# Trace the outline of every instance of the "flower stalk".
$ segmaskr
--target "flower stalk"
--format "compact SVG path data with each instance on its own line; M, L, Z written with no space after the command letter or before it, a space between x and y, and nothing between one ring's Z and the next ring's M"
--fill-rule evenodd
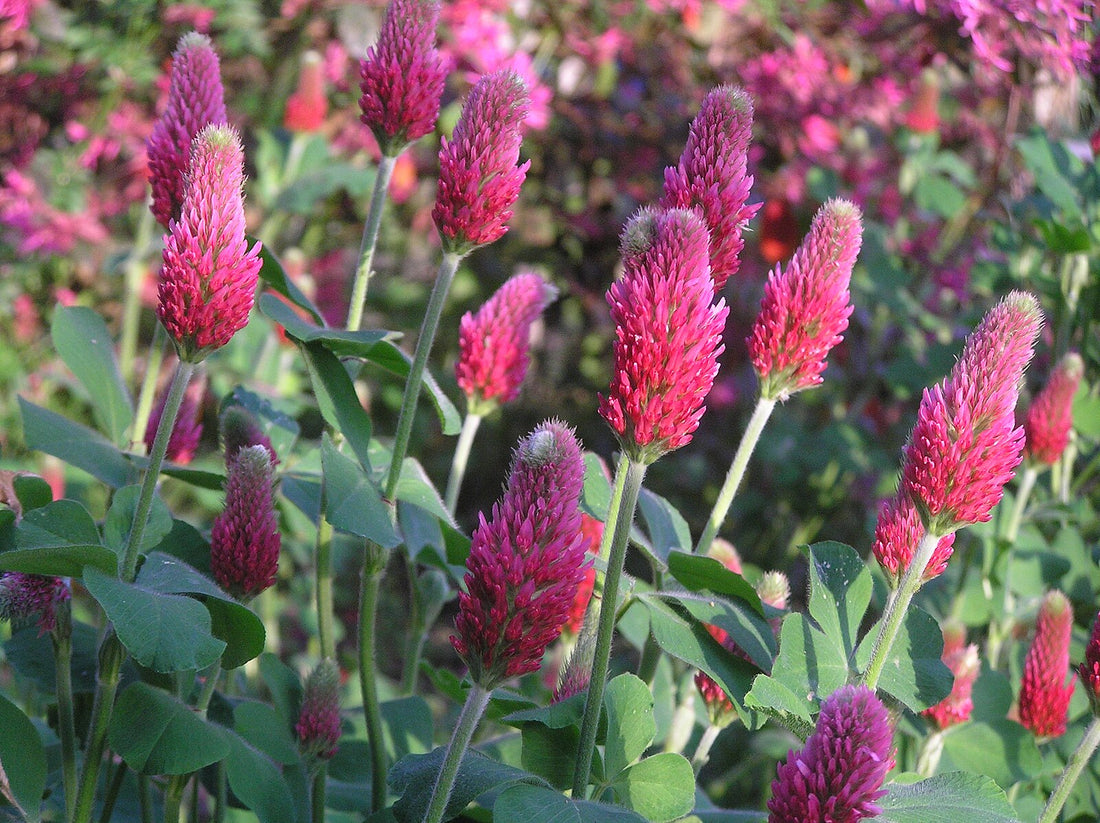
M472 686L463 707L446 751L443 763L432 789L423 823L440 823L444 818L446 807L463 759L482 716L489 703L491 691L479 685L475 682Z
M449 513L454 516L462 483L466 470L473 443L482 418L479 414L468 413L464 419L462 428L456 445L445 493L445 504Z
M1081 741L1074 751L1062 772L1043 810L1038 819L1038 823L1055 823L1075 784L1100 743L1100 717L1094 717Z
M362 318L370 277L372 273L372 264L388 188L396 162L397 157L383 154L379 161L361 242L358 265L355 274L347 321L347 330L358 331L361 327Z
M365 559L361 577L358 632L359 638L359 678L371 759L371 795L372 811L378 811L385 806L387 764L383 738L383 729L377 683L376 638L376 613L379 589L386 563L386 554L384 549L371 541L367 541Z

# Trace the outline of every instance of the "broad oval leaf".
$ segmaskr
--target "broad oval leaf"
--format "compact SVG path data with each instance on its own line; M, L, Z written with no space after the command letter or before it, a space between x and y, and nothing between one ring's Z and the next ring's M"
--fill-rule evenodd
M653 714L654 699L649 687L644 681L632 674L627 673L615 677L607 685L604 697L604 708L607 720L607 733L605 742L604 759L607 776L614 777L641 756L656 734L656 725Z
M493 806L493 823L644 823L647 819L628 809L603 803L571 799L556 791L541 787L521 784L507 789L499 795Z
M741 575L731 571L718 560L709 556L688 554L683 552L672 552L668 557L669 572L684 586L693 591L704 590L740 599L749 605L762 617L765 613L762 604L755 590Z
M926 612L915 606L910 606L899 629L882 670L878 688L897 699L916 713L939 702L950 693L954 677L942 661L943 635L938 623ZM864 671L870 659L872 646L880 625L876 623L866 635L857 652L857 664L860 671Z
M137 469L114 444L98 432L74 422L63 416L30 402L20 396L19 403L26 446L57 457L65 462L82 469L110 486L117 488L132 482L137 478Z
M844 544L830 541L814 544L808 548L810 579L809 612L823 632L840 644L849 660L858 643L858 630L871 600L872 590L872 577L863 560L853 548Z
M33 724L16 705L0 694L0 728L4 729L0 737L0 798L6 797L17 804L24 818L31 823L35 823L40 819L42 798L47 778L47 764L45 750L41 739ZM3 790L5 783L11 794Z
M400 541L393 527L388 506L384 503L380 489L361 467L338 451L326 434L322 443L322 462L324 475L326 519L333 527L371 540L385 548L391 548L397 545Z
M296 823L295 804L287 783L279 769L271 759L246 741L234 731L225 728L224 732L229 751L226 760L226 774L230 789L244 805L255 813L261 823Z
M629 767L615 779L611 787L621 802L653 823L667 823L690 812L695 804L695 778L690 762L679 753L663 752L643 760Z
M966 823L1018 823L1018 819L1002 790L988 776L957 772L952 772L910 784L886 783L887 794L877 802L884 811L875 819L881 823L941 823L946 820L966 821Z

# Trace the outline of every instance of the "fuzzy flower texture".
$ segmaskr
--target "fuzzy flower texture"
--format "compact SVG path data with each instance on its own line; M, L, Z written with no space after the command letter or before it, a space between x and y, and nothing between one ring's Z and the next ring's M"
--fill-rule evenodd
M892 729L887 711L874 692L864 686L844 686L824 700L815 729L801 751L790 750L786 762L778 766L778 776L772 785L772 798L768 801L769 823L853 823L882 813L875 801L886 793L881 787L886 775L893 766L892 747Z
M1018 710L1020 722L1039 737L1056 737L1066 731L1068 708L1075 684L1070 673L1069 649L1073 624L1073 610L1066 596L1055 589L1045 596L1039 611L1034 639L1026 657L1019 699Z
M647 464L690 442L704 412L704 401L719 370L718 357L723 352L722 335L728 310L723 300L714 301L714 289L708 262L708 232L702 219L695 212L682 209L662 210L644 208L628 221L622 236L623 273L606 294L616 328L612 377L609 394L600 398L599 411L617 435L630 459Z
M0 573L0 620L16 620L36 618L40 634L52 631L56 625L56 610L58 603L69 600L71 595L68 585L61 578L16 572Z
M341 734L341 724L339 700L339 669L331 659L321 661L309 676L305 685L303 700L295 729L300 749L308 761L329 760L335 755Z
M556 296L557 290L532 271L512 276L475 314L468 312L461 319L459 331L459 354L455 369L457 382L467 396L467 405L469 413L485 416L498 406L514 400L518 395L529 365L529 342L531 327L545 308Z
M180 219L173 222L166 236L157 314L176 346L182 359L197 363L214 350L228 343L234 334L247 324L261 265L259 243L248 249L245 234L245 219L242 193L244 156L239 137L231 127L208 126L193 141L186 189Z
M361 119L372 130L384 155L396 157L407 145L432 131L436 123L448 68L446 62L434 46L440 5L436 0L393 0L386 9L378 40L360 65Z
M1085 651L1085 657L1077 670L1085 689L1094 714L1100 714L1100 614L1098 614L1093 626Z
M906 492L900 491L895 497L883 502L880 508L872 548L873 553L885 573L892 589L896 588L910 564L924 532L919 513ZM926 582L943 573L953 552L955 536L953 532L940 538L923 572L922 579Z
M517 166L522 138L521 128L529 109L529 95L523 80L513 71L504 69L482 77L467 98L451 138L443 138L439 154L440 170L437 198L431 215L439 231L444 251L463 256L479 246L494 242L505 234L529 166L529 161Z
M214 520L211 536L211 569L216 580L224 589L239 598L252 598L275 583L281 542L274 502L274 469L271 455L263 445L243 447L229 462L224 511Z
M578 503L583 482L583 463L580 447L572 430L559 422L551 421L539 425L517 448L503 498L493 505L490 519L480 514L467 561L466 591L460 593L455 635L450 640L469 668L471 679L487 690L511 677L537 670L547 646L558 637L567 618L585 568L585 543L582 536Z

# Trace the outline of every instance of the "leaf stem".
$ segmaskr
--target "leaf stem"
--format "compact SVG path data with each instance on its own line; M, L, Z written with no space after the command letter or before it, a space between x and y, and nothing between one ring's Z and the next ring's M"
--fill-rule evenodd
M164 823L179 823L183 792L190 777L189 773L172 775L168 779L164 794Z
M449 513L454 516L460 491L474 439L482 419L481 415L468 413L465 419L456 445L445 494L445 504Z
M119 365L121 374L127 379L131 379L137 344L141 310L141 298L142 282L146 273L145 258L149 250L154 224L153 214L147 204L143 204L133 244L124 265L125 294L124 298L122 327L120 335Z
M475 683L468 694L450 741L425 812L424 823L439 823L443 820L449 798L463 758L479 722L489 702L491 692Z
M1100 742L1100 718L1094 717L1081 741L1063 770L1043 810L1036 823L1054 823L1081 773Z
M350 300L347 327L349 331L357 331L361 328L362 317L382 215L388 188L397 157L383 154L379 162L361 243L358 266L355 274L352 295Z
M72 633L71 604L69 599L56 603L55 628L51 633L54 649L59 735L61 743L62 767L66 815L66 820L73 820L77 791L76 741L71 670L72 652Z
M96 689L80 781L72 820L76 823L90 823L99 773L106 748L106 738L122 664L125 658L125 650L110 625L100 647Z
M412 695L415 690L424 641L425 625L424 609L418 584L417 563L409 554L406 546L401 554L405 561L409 592L409 624L399 693L404 696Z
M319 766L312 782L311 793L311 815L312 823L325 823L326 788L327 772L327 766L323 761Z
M377 683L377 672L375 638L375 630L377 603L380 584L385 568L386 552L374 542L368 540L361 580L359 611L359 679L371 758L371 773L372 813L381 810L385 804L387 767Z

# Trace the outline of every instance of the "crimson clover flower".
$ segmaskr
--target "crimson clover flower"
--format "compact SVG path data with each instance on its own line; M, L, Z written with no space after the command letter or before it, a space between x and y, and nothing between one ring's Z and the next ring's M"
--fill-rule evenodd
M872 551L886 575L892 588L896 588L911 562L924 531L920 515L906 492L900 490L894 497L883 502L879 510ZM955 536L953 532L940 539L925 568L922 579L927 582L943 573L952 554Z
M576 634L581 631L588 606L593 594L596 572L594 567L588 565L580 582L563 631ZM598 555L605 527L604 523L582 511L581 516L581 528L582 538L588 554Z
M1051 590L1043 599L1037 619L1035 635L1026 657L1019 698L1018 711L1020 722L1039 737L1057 737L1066 731L1068 706L1073 693L1075 683L1070 672L1069 648L1073 624L1073 610L1066 596L1058 590Z
M448 67L435 45L440 4L434 0L393 0L386 9L378 39L360 65L361 119L373 132L383 154L392 157L399 155L407 145L432 131L437 120Z
M180 219L173 221L165 238L157 314L184 361L199 362L212 351L228 343L232 336L247 324L260 269L259 242L248 249L245 234L245 220L242 194L244 153L236 131L227 126L208 126L195 136Z
M152 194L152 213L159 223L167 229L171 220L179 218L184 199L186 179L194 137L208 125L225 125L227 119L218 58L208 37L192 31L181 38L173 55L172 70L167 105L161 117L155 124L148 141L147 152Z
M216 582L236 597L252 598L275 583L281 542L274 499L274 469L270 452L262 444L241 448L228 464L225 507L214 521L211 536L211 568Z
M512 277L475 313L467 312L460 321L459 336L459 354L455 369L457 381L467 398L467 407L471 413L484 416L500 405L514 400L518 395L529 365L530 329L547 305L556 297L557 290L534 272L523 272Z
M777 778L772 784L772 796L768 802L769 823L810 823L814 821L833 823L853 823L880 814L882 809L874 802L886 793L881 787L887 773L893 766L891 725L887 711L874 692L865 686L848 685L839 689L824 700L815 728L801 751L790 750L785 763L779 765Z
M751 135L753 112L751 97L741 88L726 85L714 89L707 94L690 128L689 135L677 166L665 168L664 189L660 204L663 208L698 208L710 232L709 258L715 293L719 292L731 276L737 273L744 243L742 235L745 226L759 208L759 204L745 205L754 179L747 172L747 154Z
M572 430L558 421L548 421L541 424L517 446L503 497L494 504L488 520L480 513L467 560L466 591L460 593L452 643L469 668L472 681L489 690L510 677L537 670L546 647L559 635L566 621L585 567L585 543L582 538L578 503L583 482L583 462L579 445Z
M1100 714L1100 614L1098 614L1091 631L1089 640L1086 646L1084 659L1077 669L1079 675L1084 686L1094 714Z
M56 608L58 603L69 600L71 596L68 584L62 578L17 572L0 573L0 620L15 620L31 618L37 618L40 635L53 630L56 625Z
M793 394L821 383L829 351L840 342L852 310L849 287L852 270L861 245L862 228L860 209L848 200L834 199L823 205L815 215L809 233L784 269L777 265L767 281L759 313L747 341L750 358L759 377L762 398L783 401Z
M341 734L341 724L339 700L339 668L331 659L323 659L310 674L305 685L303 700L295 728L299 748L308 761L329 760L335 755Z
M1069 352L1059 362L1046 385L1035 398L1028 410L1024 421L1025 443L1025 456L1034 463L1052 465L1058 461L1068 444L1072 427L1072 403L1083 375L1084 365L1081 356L1075 352Z
M972 689L980 671L980 664L977 644L966 644L966 629L960 624L948 624L943 627L944 646L941 659L953 674L954 680L950 694L937 704L924 710L921 714L930 720L938 728L942 730L969 720L973 709Z
M662 210L643 208L626 224L622 236L623 273L606 294L611 316L616 326L611 384L607 396L600 395L599 410L632 460L646 464L690 442L705 410L704 402L719 369L718 358L723 350L722 335L728 310L722 298L715 303L713 283L709 273L707 228L697 213L682 209Z
M325 93L323 59L317 51L309 50L304 53L301 59L300 72L297 89L287 99L283 123L287 130L306 133L317 132L323 127L328 110L328 101Z

